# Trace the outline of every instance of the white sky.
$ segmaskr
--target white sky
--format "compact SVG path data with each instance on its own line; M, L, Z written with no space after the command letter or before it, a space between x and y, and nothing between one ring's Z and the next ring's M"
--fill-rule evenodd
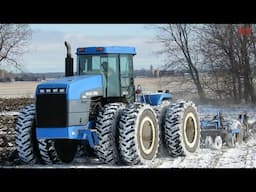
M64 63L66 55L66 49L64 45L64 41L67 41L71 43L72 56L74 57L74 62L76 62L76 57L75 52L77 47L98 46L111 46L115 45L126 46L135 46L137 54L134 58L134 65L135 69L148 68L152 65L156 68L161 66L163 63L163 58L155 53L161 48L157 42L153 43L155 40L155 32L149 25L141 24L30 24L33 31L31 42L29 46L29 51L25 54L21 60L22 63L25 67L25 71L30 72L64 72Z

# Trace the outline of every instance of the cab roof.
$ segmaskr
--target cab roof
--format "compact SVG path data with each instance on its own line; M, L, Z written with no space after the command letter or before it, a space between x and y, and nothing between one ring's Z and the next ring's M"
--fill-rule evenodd
M110 46L106 47L85 47L77 48L77 50L76 54L79 55L89 55L106 54L130 54L135 55L136 53L135 49L134 47L122 46Z

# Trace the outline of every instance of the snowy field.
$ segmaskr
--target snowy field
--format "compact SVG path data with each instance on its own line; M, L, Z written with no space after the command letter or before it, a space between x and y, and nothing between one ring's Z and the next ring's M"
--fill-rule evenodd
M220 150L216 150L207 148L199 148L195 153L185 157L172 158L164 156L158 157L149 165L131 166L111 166L103 164L94 157L83 156L77 155L73 162L68 164L44 165L18 165L12 162L5 161L0 159L0 168L28 168L39 169L43 168L48 169L56 168L54 169L78 168L82 169L99 168L142 168L160 168L158 169L167 168L256 168L256 126L254 125L250 130L249 139L233 148L227 147L225 144ZM232 118L236 119L240 113L247 112L249 116L249 122L253 125L256 121L256 107L252 105L197 105L201 120L202 119L211 119L219 110L223 114L225 119ZM9 111L0 110L0 136L10 136L9 137L6 144L10 152L5 156L10 156L10 153L15 150L14 138L13 134L14 128L13 123L19 112L18 110L13 110L12 107ZM38 82L24 82L24 84L20 83L7 84L3 83L0 84L0 98L9 98L26 96L32 98L34 90ZM1 147L4 144L0 137L0 153L4 153L7 148ZM170 83L169 85L170 90L174 89ZM139 78L135 82L141 83ZM182 85L173 85L174 86L184 86ZM183 90L187 90L185 86ZM156 87L152 87L154 90Z
M73 168L118 168L122 169L123 168L256 168L256 127L253 127L250 131L250 135L247 141L233 148L228 147L224 144L221 150L217 150L206 148L200 148L194 153L188 156L184 157L173 158L164 156L157 157L150 165L128 166L119 166L121 165L113 166L105 165L98 161L98 159L94 157L82 156L77 155L73 162L68 164L42 165L3 165L2 168L32 168L39 169L43 168L48 169L54 168L58 169ZM201 118L208 117L214 115L218 111L222 111L226 119L227 118L233 118L237 117L240 112L248 111L250 122L256 122L256 108L245 106L244 107L240 106L219 107L206 105L199 105L198 108ZM19 112L8 112L8 115L17 115Z
M105 165L99 162L97 158L87 157L77 157L72 163L68 164L44 165L26 165L6 166L2 166L2 168L40 168L54 168L58 169L69 168L121 168L119 169L126 168L256 168L256 134L254 134L247 142L237 146L234 148L230 148L223 146L221 150L205 149L200 149L195 153L185 157L172 158L170 157L159 157L154 160L152 164L148 165L132 166L111 166Z

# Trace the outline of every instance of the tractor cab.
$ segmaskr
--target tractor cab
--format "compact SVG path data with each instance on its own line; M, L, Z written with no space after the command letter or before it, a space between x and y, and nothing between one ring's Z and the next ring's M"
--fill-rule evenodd
M133 57L136 53L135 48L131 47L111 46L109 47L88 47L78 48L76 53L77 55L77 74L79 75L98 74L102 74L103 78L103 91L104 97L112 100L116 98L125 98L130 103L135 101L135 91L133 75Z

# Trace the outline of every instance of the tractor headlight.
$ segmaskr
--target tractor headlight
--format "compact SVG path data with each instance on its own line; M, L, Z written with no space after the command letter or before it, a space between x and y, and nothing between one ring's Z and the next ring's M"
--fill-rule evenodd
M45 89L41 89L40 88L39 93L45 93Z
M66 89L64 88L40 88L39 91L40 94L47 94L56 93L54 94L60 93L65 94L66 93Z
M87 91L89 92L84 92L81 96L82 99L91 98L89 97L98 96L99 95L99 91Z

